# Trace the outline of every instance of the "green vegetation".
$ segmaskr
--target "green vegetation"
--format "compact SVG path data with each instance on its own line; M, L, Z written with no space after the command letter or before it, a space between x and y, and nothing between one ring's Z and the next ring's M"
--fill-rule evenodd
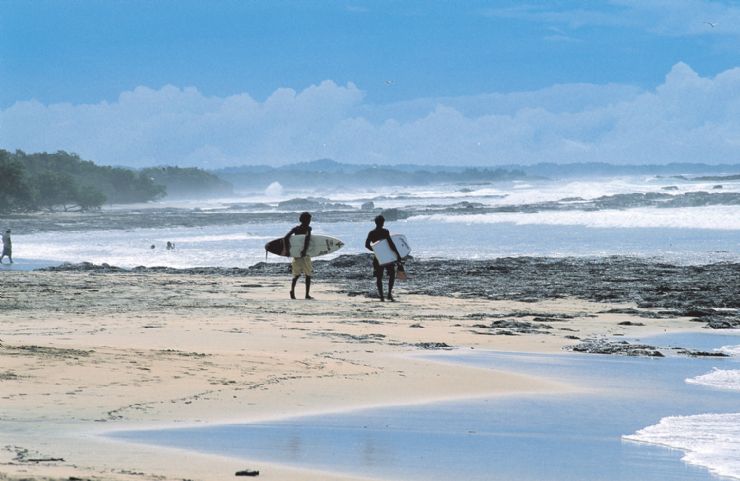
M103 203L121 203L144 202L156 199L165 195L166 191L165 187L157 184L148 176L128 169L97 165L90 161L81 160L78 155L60 151L52 154L46 153L27 154L19 150L13 153L0 149L0 212L24 212L42 210L88 210L100 208Z
M273 182L278 182L285 188L329 187L365 188L372 187L430 185L446 183L475 183L509 181L529 178L519 168L482 168L454 166L390 165L386 166L357 164L346 164L326 159L287 165L278 167L262 166L245 166L224 168L214 172L218 175L229 180L239 189L263 189Z

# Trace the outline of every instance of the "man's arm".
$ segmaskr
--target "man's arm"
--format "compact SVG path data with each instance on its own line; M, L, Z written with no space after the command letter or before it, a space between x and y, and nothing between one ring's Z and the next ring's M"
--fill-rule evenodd
M304 241L304 245L301 253L301 257L305 257L308 249L311 235L311 230L310 226L307 230Z
M401 256L398 251L388 231L385 232L387 232L387 236L386 238L392 251L396 254L398 260L401 261Z
M286 255L289 253L290 247L290 240L289 238L294 234L295 228L294 226L284 237L283 240L283 254Z
M372 248L370 234L368 234L365 244L366 249L372 251Z

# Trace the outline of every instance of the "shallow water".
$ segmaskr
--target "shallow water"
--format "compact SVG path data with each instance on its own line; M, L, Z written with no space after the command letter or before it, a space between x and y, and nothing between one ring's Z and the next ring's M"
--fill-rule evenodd
M418 258L483 259L512 256L547 256L551 257L625 255L656 258L677 264L703 264L722 261L740 262L740 230L657 228L598 228L579 226L458 223L453 224L411 220L388 223L392 232L404 233L411 244L413 256ZM248 267L265 260L264 243L285 234L293 224L269 224L97 231L92 232L52 232L15 236L17 270L27 266L38 267L43 264L54 265L64 262L84 262L103 263L128 268L140 265L184 268L205 266L212 267ZM341 238L347 244L341 251L323 258L329 259L337 255L365 252L364 242L371 225L353 222L322 224L317 220L313 231ZM167 241L175 242L176 249L170 252L164 248ZM267 261L285 263L285 259L270 255Z
M593 394L506 397L459 402L364 410L342 414L305 417L275 422L165 430L120 432L113 435L116 439L184 448L272 462L402 480L442 479L489 480L539 480L668 481L717 479L704 467L681 462L684 452L622 439L669 416L738 412L740 392L718 390L686 383L686 379L708 373L714 368L739 369L738 359L694 359L682 357L655 359L586 355L553 355L476 352L425 356L434 359L527 373L576 383L597 389ZM729 340L740 345L740 335L724 339L696 335L696 344L718 346Z

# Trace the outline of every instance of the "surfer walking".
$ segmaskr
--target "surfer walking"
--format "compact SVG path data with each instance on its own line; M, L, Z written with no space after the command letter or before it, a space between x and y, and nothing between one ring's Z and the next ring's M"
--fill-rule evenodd
M396 276L395 263L391 263L381 266L378 261L377 258L373 257L373 264L374 274L381 303L385 300L383 290L383 271L385 270L388 275L388 292L387 299L393 303L392 291ZM376 225L375 229L369 232L364 246L369 250L373 252L372 244L382 240L387 240L391 249L396 255L398 262L401 262L401 257L392 239L388 230L384 228L385 219L382 215L378 215L374 220Z
M3 245L2 254L0 257L0 263L2 263L3 258L7 256L11 264L13 263L12 254L12 248L11 231L9 228L2 236L2 241Z
M289 231L284 238L283 246L287 253L290 249L290 237L294 235L304 235L304 242L300 257L293 258L292 263L292 280L290 294L290 299L296 299L295 294L295 288L298 280L303 273L305 276L305 299L314 299L310 295L310 290L312 271L312 262L310 256L306 256L309 245L312 229L309 225L312 217L309 212L302 212L299 217L300 224Z

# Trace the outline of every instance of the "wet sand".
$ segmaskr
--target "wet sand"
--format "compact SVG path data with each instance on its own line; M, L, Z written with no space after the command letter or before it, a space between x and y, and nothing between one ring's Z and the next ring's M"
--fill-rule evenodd
M382 304L372 298L342 294L345 284L318 281L312 291L317 301L288 300L288 277L247 277L212 274L146 272L4 272L0 300L0 479L200 480L233 479L236 470L259 469L259 479L352 479L260 463L123 444L97 437L96 433L129 428L259 420L380 405L419 403L480 396L577 391L583 388L525 375L430 362L415 358L412 354L439 347L527 352L557 352L583 338L608 335L644 336L668 331L695 330L703 327L687 317L636 318L633 314L603 311L637 307L633 304L597 302L569 297L535 302L430 296L405 293L402 285L397 291L399 302ZM537 327L519 332L491 327L491 320L509 316Z

